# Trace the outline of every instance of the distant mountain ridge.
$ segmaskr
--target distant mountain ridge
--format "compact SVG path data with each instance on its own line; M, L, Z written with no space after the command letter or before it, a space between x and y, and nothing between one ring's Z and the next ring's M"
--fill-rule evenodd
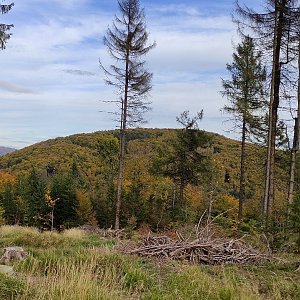
M6 147L0 146L0 156L2 156L6 154L10 153L16 150L17 149Z

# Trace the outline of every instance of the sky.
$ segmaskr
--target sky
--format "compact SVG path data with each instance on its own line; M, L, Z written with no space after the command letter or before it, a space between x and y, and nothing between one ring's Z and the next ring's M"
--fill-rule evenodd
M118 124L109 112L117 109L113 104L104 102L117 99L117 95L112 87L105 85L103 72L99 66L99 58L105 66L109 66L111 60L103 43L103 37L118 13L117 0L14 0L15 6L8 14L0 15L0 23L13 24L12 35L5 50L0 51L0 145L19 149L32 144L52 138L78 133L85 133L118 128ZM187 1L171 0L141 0L141 5L145 10L149 43L155 41L157 45L146 57L147 67L153 74L153 87L149 99L152 103L152 110L144 117L149 121L143 127L156 128L177 128L176 116L189 109L191 116L203 109L204 115L199 128L232 137L236 134L230 131L231 125L226 121L228 117L221 112L222 107L227 103L220 93L222 89L221 78L228 78L225 65L232 61L233 44L239 41L234 23L230 20L234 5L234 0L191 0ZM239 1L252 7L264 1L257 0ZM8 0L2 4L10 4Z

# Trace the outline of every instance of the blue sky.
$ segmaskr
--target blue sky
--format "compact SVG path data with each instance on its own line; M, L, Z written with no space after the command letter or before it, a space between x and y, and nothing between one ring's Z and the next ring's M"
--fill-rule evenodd
M0 15L0 23L14 23L13 35L5 50L0 52L1 75L0 80L0 145L20 148L46 139L78 133L117 128L117 124L110 115L98 111L110 111L115 109L112 104L105 104L101 100L114 100L116 96L112 88L104 84L104 76L99 66L99 60L108 65L110 60L102 41L106 30L118 13L116 0L15 0L13 10L5 15ZM224 122L225 116L219 111L227 101L220 96L221 84L221 77L226 77L225 65L232 60L232 42L238 42L235 26L230 20L234 2L230 0L203 1L199 0L186 1L172 0L141 0L141 6L145 8L148 32L150 32L150 42L155 40L158 46L146 57L148 68L153 74L153 89L151 93L152 111L147 114L148 123L146 127L172 128L177 126L175 119L183 110L189 110L192 114L203 109L204 118L200 125L205 130L233 136L224 130L231 128ZM259 5L262 1L248 1L249 5Z

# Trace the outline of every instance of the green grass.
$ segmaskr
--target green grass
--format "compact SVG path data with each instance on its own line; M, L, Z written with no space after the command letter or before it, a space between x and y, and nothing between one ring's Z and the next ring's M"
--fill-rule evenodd
M0 299L33 300L87 300L110 299L143 299L147 300L176 299L230 300L231 299L252 300L300 299L300 274L295 272L297 258L288 261L259 266L201 266L157 259L151 260L128 256L117 252L113 247L117 242L105 239L95 235L88 235L81 231L71 230L62 234L49 232L41 233L35 229L29 228L1 226L0 231L0 246L16 245L21 246L29 252L29 256L24 262L13 262L17 275L10 277L0 274Z

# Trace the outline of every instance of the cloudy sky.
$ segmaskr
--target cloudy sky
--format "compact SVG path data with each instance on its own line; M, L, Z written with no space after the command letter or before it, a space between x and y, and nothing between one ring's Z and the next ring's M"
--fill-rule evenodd
M113 111L115 107L102 101L117 99L113 89L104 84L104 76L99 66L99 58L104 64L109 64L109 57L103 43L104 34L118 12L117 0L14 0L15 5L10 13L0 16L0 23L14 24L13 35L5 50L0 52L0 145L21 148L40 141L59 136L66 136L71 134L116 128L117 124L111 115L99 111ZM227 101L220 96L221 84L221 77L226 77L225 65L232 60L232 42L238 42L235 26L231 23L231 15L234 0L141 0L141 4L145 9L150 42L156 40L157 46L146 58L149 70L153 73L153 89L151 93L152 111L147 114L148 123L146 127L172 128L177 126L175 119L184 109L194 113L203 109L205 114L200 126L206 130L230 136L225 130L230 128L220 110ZM243 0L241 3L256 5L264 1Z

